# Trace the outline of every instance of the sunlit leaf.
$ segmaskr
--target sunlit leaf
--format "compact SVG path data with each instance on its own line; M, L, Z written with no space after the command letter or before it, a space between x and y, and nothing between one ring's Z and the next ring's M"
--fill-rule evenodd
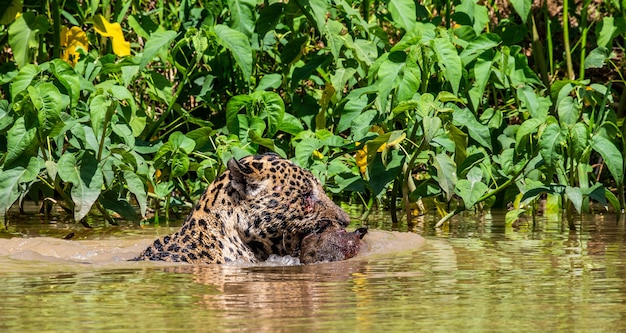
M71 197L74 204L74 219L78 221L82 220L89 212L91 208L100 195L103 183L103 177L102 172L94 155L89 151L82 151L77 159L72 153L67 152L62 155L58 162L58 174L62 180L72 184Z
M249 38L244 34L227 26L220 24L214 25L214 30L218 38L218 42L223 46L230 51L236 62L243 74L243 79L248 82L250 81L252 73L253 51L250 45Z
M389 0L388 3L388 9L392 17L392 22L399 27L404 29L407 31L412 31L414 27L417 20L416 17L416 11L415 2L411 0Z
M469 171L467 175L467 179L461 179L457 182L455 192L462 198L466 208L470 208L474 206L482 196L487 192L488 186L482 182L482 170L478 167L474 167Z
M450 201L454 192L457 180L456 165L452 159L448 155L440 153L436 155L433 161L433 164L437 172L437 180L441 188L446 194L446 200Z
M522 19L523 23L526 23L526 21L529 15L531 8L532 4L532 0L511 0L511 3L516 12L520 17Z
M36 54L39 47L40 36L47 32L49 25L47 17L43 15L36 16L34 12L28 11L23 13L9 26L8 31L9 36L8 41L16 63L20 69L21 68L32 62Z
M34 86L29 86L28 89L29 95L37 111L38 121L38 129L43 135L47 135L57 123L60 119L60 113L67 106L63 101L62 95L56 86L49 82L44 82Z
M231 27L243 33L249 37L252 35L255 24L254 10L257 3L257 0L228 0L227 3L230 10L231 16Z
M439 65L443 72L444 77L448 80L455 95L458 94L459 86L461 81L463 68L461 59L456 48L448 38L436 38L433 42L433 47L439 61Z
M171 42L173 41L177 34L176 32L169 30L165 31L157 31L151 34L145 45L143 53L139 65L139 69L142 69L149 63L160 53L165 50L169 47Z
M623 164L624 160L620 152L617 148L614 143L603 137L599 135L596 135L591 138L590 142L593 149L601 155L611 174L615 180L617 184L622 184L624 176L624 166Z
M21 157L21 155L27 152L31 152L34 148L37 140L36 138L37 128L31 125L26 123L24 117L20 117L15 122L8 132L6 137L7 143L7 151L4 157L4 164L7 165Z
M21 193L25 192L27 188L22 188L20 184L32 182L37 176L42 166L38 157L31 157L27 159L23 159L8 169L2 170L0 172L0 221L4 221L4 218L7 211L17 200Z

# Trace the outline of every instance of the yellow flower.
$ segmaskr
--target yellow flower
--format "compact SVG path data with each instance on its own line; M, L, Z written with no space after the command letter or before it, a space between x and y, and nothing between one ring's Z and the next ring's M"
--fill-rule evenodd
M94 30L102 36L111 38L113 48L113 52L117 55L121 57L130 55L130 43L125 40L122 29L120 24L116 22L114 23L110 23L101 15L99 14L94 16Z
M81 47L86 51L88 51L88 42L86 34L80 28L75 26L69 29L67 27L63 26L61 30L61 43L62 49L61 54L61 58L73 66L76 64L79 59L80 55L77 51L77 47Z

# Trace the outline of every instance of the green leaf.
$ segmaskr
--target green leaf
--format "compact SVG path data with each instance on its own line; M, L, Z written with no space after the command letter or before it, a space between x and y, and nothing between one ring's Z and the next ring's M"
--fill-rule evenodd
M511 3L516 12L520 17L522 20L525 24L528 17L531 10L532 4L532 0L511 0Z
M17 163L14 164L11 168L0 171L0 221L4 221L5 215L9 208L16 202L20 195L27 192L29 188L21 186L20 184L29 183L35 180L41 168L41 164L39 158L31 156L26 164L26 159L23 159Z
M79 154L78 159L71 153L67 152L62 155L58 163L58 174L62 180L72 184L71 195L74 205L74 219L78 221L82 220L89 212L94 203L96 202L102 190L103 180L102 172L94 155L89 151L84 151Z
M583 201L581 189L577 187L566 186L565 190L565 194L566 194L568 199L574 206L578 214L580 214L582 209L582 203Z
M565 138L561 133L561 129L558 123L549 123L546 127L542 134L539 140L540 153L544 160L546 164L551 167L555 166L556 161L559 158L558 151L562 143Z
M33 80L40 72L40 68L37 65L29 64L20 69L17 75L13 80L10 86L11 94L13 98L17 97L20 93L26 90L28 86L30 86Z
M597 42L598 47L602 47L607 48L612 47L613 41L617 32L618 32L618 27L614 23L614 17L603 17L601 22L596 26L596 30Z
M507 212L505 216L505 223L506 225L510 225L517 221L522 214L527 210L524 209L514 209L507 211Z
M27 11L22 13L8 28L8 41L12 51L13 57L19 68L21 68L32 62L39 48L39 36L47 32L49 25L47 17L43 15L36 16L34 12L30 11Z
M228 0L227 3L230 10L231 27L241 32L249 37L251 36L255 26L254 19L254 12L257 1L255 0Z
M457 182L455 192L462 198L466 208L468 209L474 206L478 201L486 192L488 190L488 186L482 182L482 170L478 167L474 167L469 171L467 175L467 179L461 179Z
M298 164L305 167L310 165L310 160L314 151L323 147L320 140L316 138L312 137L306 137L301 140L295 147L295 156Z
M456 169L456 165L452 159L446 154L441 153L436 155L433 161L433 164L437 172L437 180L440 187L446 194L446 200L450 201L454 192L456 185L457 180Z
M195 148L195 141L189 138L181 132L178 131L171 134L168 140L168 143L171 143L174 151L181 151L187 154L192 153Z
M304 128L302 124L299 119L292 115L288 113L284 113L282 121L280 125L279 130L292 135L296 135L304 130Z
M230 51L240 69L242 71L244 80L250 82L252 73L253 51L250 45L249 38L244 34L227 26L220 24L214 26L214 30L218 38L218 42L223 46Z
M453 92L456 96L458 93L459 87L462 76L462 72L463 68L461 59L455 47L449 39L443 38L437 38L432 41L434 50L437 56L439 62L439 66L443 71L443 75L449 82Z
M580 109L581 105L570 96L567 96L561 100L558 104L557 109L559 117L559 120L563 123L568 125L572 125L576 123L580 117L581 110Z
M426 142L430 143L442 126L442 122L440 118L438 117L433 117L427 116L423 118L422 123L424 130L424 138Z
M143 53L140 60L139 65L139 70L142 70L149 63L159 54L165 51L169 48L170 44L178 34L174 31L168 30L166 31L157 31L152 33L149 38L146 42Z
M388 10L391 15L393 23L400 28L404 29L408 32L413 30L417 21L416 16L416 11L415 2L412 0L388 0Z
M181 151L177 151L172 155L171 168L171 177L179 177L185 175L189 169L189 164L190 162L187 153Z
M605 195L606 199L610 202L613 207L615 212L620 212L621 208L622 208L620 204L619 200L609 189L605 189ZM0 187L1 189L1 185Z
M605 47L599 46L590 52L585 59L584 64L585 69L594 68L602 68L607 60L611 57L611 50Z
M603 137L599 135L594 135L590 141L592 149L593 149L601 155L611 174L614 178L617 184L622 184L624 175L624 171L623 158L620 152L617 148L614 143Z
M34 151L37 143L36 135L37 129L36 127L25 124L25 117L20 117L15 122L7 134L7 152L6 152L4 164L7 165L18 159L27 153Z
M258 91L253 93L252 92L252 97L258 100L262 104L261 117L267 117L268 127L268 136L273 137L279 129L283 119L285 112L285 107L284 102L278 93L266 91Z
M39 130L45 137L52 129L60 120L60 112L68 106L63 101L62 95L54 84L48 82L44 82L35 86L29 86L28 89L29 95L37 111L38 123Z
M497 34L489 33L485 33L478 36L469 43L460 54L460 58L462 59L464 65L470 64L474 60L487 50L491 50L497 46L501 43L501 38Z
M484 91L486 86L489 81L492 69L493 60L493 55L485 53L477 58L474 67L474 78L475 80L469 92L470 98L471 103L474 110L478 110L484 96ZM465 59L462 54L460 58Z
M524 140L526 136L536 132L539 127L543 122L539 119L535 118L531 118L523 122L519 127L516 134L516 146L522 146L522 140Z
M528 85L523 86L518 88L517 93L520 100L522 101L523 105L529 113L532 118L536 118L542 121L545 121L547 117L549 108L551 104L549 100L545 97L538 96L536 92Z
M399 175L402 170L402 166L404 163L404 155L401 155L399 150L393 150L391 153L391 160L385 163L383 163L381 154L378 154L368 166L369 179L368 183L372 191L372 195L379 197L394 179Z
M70 99L70 104L72 107L76 107L78 103L80 96L80 77L68 63L60 59L53 59L50 63L50 67L51 71L63 86L69 93Z
M90 112L90 119L93 131L98 136L106 135L105 122L110 119L111 115L115 109L115 106L112 99L104 95L96 95L91 101L89 106Z
M480 143L482 147L488 148L491 152L493 150L491 142L491 134L488 127L484 125L477 121L473 113L467 108L456 110L453 114L454 123L458 126L463 126L467 127L470 137Z

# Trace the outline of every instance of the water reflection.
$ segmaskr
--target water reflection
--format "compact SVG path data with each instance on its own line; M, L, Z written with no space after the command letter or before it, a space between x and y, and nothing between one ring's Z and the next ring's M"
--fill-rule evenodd
M427 245L416 244L416 239L399 233L373 233L371 248L363 255L348 261L304 266L198 266L116 261L111 258L131 256L136 242L149 242L158 231L149 228L141 230L128 228L130 234L112 235L103 231L78 242L64 243L60 240L43 239L43 247L86 253L99 248L99 256L76 260L12 253L6 249L8 241L0 242L0 267L2 309L0 316L0 331L168 331L247 331L270 332L314 331L333 332L432 332L477 332L619 331L626 319L625 226L612 215L585 217L574 231L557 219L541 216L513 227L504 225L504 212L477 217L462 216L440 229L432 228L435 218L428 218L410 228L428 237ZM390 226L387 217L380 217L374 225L384 228Z

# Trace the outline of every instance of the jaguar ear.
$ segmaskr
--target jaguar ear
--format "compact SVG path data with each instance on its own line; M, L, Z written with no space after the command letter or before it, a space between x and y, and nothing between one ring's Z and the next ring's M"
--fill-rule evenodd
M255 171L247 165L241 163L232 157L227 163L227 167L230 172L230 182L232 187L238 192L241 197L245 197L255 195L258 191L260 185L257 179Z

